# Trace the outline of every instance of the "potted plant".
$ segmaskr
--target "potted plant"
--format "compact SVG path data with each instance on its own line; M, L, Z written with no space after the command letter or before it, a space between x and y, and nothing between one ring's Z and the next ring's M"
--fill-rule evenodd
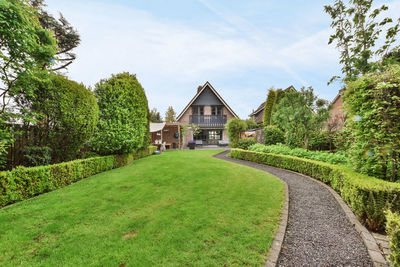
M196 142L193 140L192 140L188 142L188 145L189 149L195 149Z

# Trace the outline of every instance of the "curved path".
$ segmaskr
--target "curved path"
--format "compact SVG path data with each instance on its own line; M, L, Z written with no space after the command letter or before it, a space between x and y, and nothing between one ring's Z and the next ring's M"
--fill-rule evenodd
M269 166L246 161L229 158L226 156L228 151L215 155L215 157L225 160L248 166L265 171L276 176L288 184L289 192L289 214L287 227L281 250L277 264L279 266L373 266L372 262L361 238L347 218L344 212L330 192L321 185L313 180L292 172Z

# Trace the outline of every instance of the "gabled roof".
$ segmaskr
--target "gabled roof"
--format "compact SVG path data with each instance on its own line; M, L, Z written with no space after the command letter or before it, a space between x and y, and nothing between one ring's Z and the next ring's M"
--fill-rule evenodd
M257 114L264 109L265 105L265 100L257 109L250 114L249 113L249 117L253 116ZM287 88L282 91L296 91L295 87L292 85ZM281 90L283 89L279 89L277 90Z
M194 102L202 93L207 87L211 89L211 90L222 103L231 113L233 115L237 118L238 118L237 114L234 112L224 100L213 87L208 81L201 87L203 88L199 89L197 93L183 110L177 117L176 120L178 121Z

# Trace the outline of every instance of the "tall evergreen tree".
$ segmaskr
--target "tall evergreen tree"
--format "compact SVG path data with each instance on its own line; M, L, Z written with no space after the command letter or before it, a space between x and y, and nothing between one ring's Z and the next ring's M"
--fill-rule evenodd
M166 112L165 117L165 122L170 123L172 122L176 122L176 113L173 108L172 106L169 106Z

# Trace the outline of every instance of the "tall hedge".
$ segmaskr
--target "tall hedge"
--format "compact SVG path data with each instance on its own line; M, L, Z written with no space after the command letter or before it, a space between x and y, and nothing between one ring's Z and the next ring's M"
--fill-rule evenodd
M90 143L91 149L102 155L113 154L122 154L144 149L149 142L149 113L148 102L144 90L135 75L126 72L114 75L111 78L102 80L96 84L94 92L98 102L100 112L97 132L92 139Z
M226 127L228 131L228 135L230 144L228 144L232 147L237 147L242 133L243 132L247 129L247 125L245 121L238 118L233 118L227 122Z
M271 124L272 113L273 111L277 96L277 91L273 89L270 89L265 103L263 121L264 125L266 126Z
M52 162L55 163L75 159L80 150L93 134L98 121L98 107L97 102L94 96L85 86L60 75L52 74L46 75L47 79L33 80L28 84L34 88L32 94L22 94L14 99L22 111L27 110L35 115L37 121L31 125L28 129L26 140L28 140L28 145L40 147L50 147L52 151L51 156Z

